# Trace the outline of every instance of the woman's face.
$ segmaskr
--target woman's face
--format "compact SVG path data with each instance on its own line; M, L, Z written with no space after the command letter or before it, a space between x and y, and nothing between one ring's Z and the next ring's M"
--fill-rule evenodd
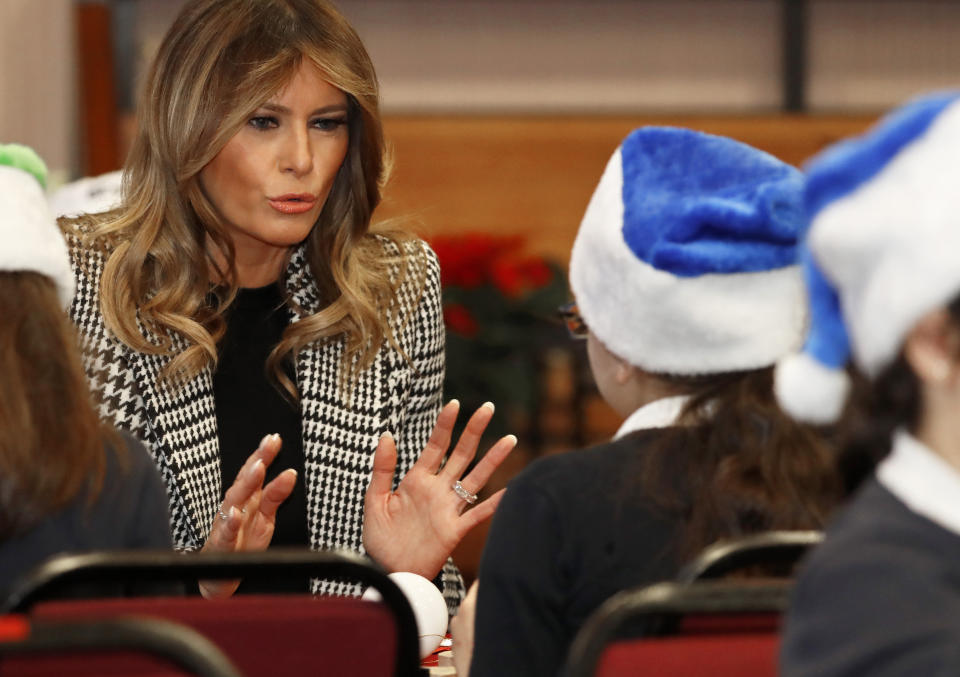
M347 99L344 93L327 82L312 63L304 61L286 87L257 109L247 122L200 172L201 186L219 213L236 250L238 268L282 264L288 249L306 238L319 215L348 149Z

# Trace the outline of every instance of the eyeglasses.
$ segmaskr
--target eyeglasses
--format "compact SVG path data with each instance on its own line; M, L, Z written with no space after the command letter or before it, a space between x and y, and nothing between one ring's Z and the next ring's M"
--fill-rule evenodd
M579 312L576 302L571 302L558 307L558 313L565 325L571 337L579 340L586 339L589 333L589 329Z

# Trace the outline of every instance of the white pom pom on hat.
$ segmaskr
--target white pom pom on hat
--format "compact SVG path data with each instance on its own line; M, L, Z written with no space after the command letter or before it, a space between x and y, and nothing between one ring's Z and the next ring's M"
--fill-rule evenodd
M781 359L775 367L774 390L776 397L786 411L801 420L817 424L828 424L838 419L846 402L851 387L849 378L844 370L827 367L807 353L797 353Z
M960 192L957 188L956 152L960 145L960 92L945 92L918 99L893 112L863 136L839 144L818 155L807 167L806 206L809 220L803 255L812 321L801 360L792 356L777 369L775 388L781 407L799 419L822 424L836 419L846 400L845 366L851 356L867 377L874 377L896 358L906 334L922 315L948 302L960 289Z

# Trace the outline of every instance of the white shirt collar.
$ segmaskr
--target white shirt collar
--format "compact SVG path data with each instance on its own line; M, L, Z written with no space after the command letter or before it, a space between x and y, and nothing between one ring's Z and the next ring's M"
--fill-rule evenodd
M904 430L899 430L895 433L891 453L879 464L876 474L879 482L912 510L951 531L960 534L960 472Z
M662 398L647 404L633 412L623 423L612 439L617 440L630 433L641 430L668 427L674 424L679 417L685 404L690 398L686 395L679 395Z

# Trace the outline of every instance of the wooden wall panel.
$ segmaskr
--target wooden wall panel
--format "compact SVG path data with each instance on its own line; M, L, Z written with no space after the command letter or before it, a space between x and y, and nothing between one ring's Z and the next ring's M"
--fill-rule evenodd
M111 29L111 7L105 3L87 2L76 6L81 109L80 119L83 143L82 175L93 176L120 168L122 162L119 141L120 130L115 87Z
M505 234L518 232L527 236L529 251L547 255L565 265L582 213L611 153L631 129L646 124L673 124L738 138L797 166L829 143L863 130L874 120L874 116L790 116L775 114L755 116L538 117L526 116L455 117L391 116L385 119L386 134L394 149L394 170L379 217L404 216L413 229L426 235L475 231Z

